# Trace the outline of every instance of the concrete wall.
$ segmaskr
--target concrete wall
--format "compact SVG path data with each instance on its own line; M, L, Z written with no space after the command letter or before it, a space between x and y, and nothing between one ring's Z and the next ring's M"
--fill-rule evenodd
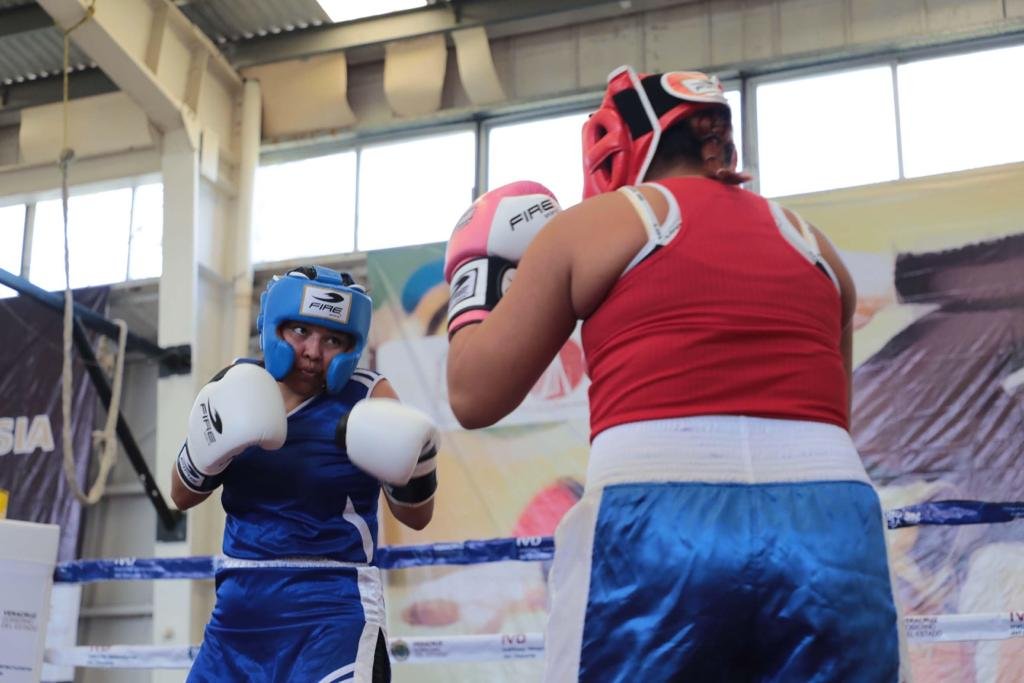
M622 64L629 63L639 70L654 71L688 68L709 70L725 76L750 75L871 55L897 53L973 39L1024 39L1024 0L735 0L684 2L674 7L585 24L492 40L491 47L496 70L508 98L505 103L473 109L460 82L452 50L448 61L441 111L415 120L396 117L390 110L383 91L383 61L349 65L347 99L357 117L356 131L420 124L433 118L450 118L480 110L491 111L601 90L609 71Z

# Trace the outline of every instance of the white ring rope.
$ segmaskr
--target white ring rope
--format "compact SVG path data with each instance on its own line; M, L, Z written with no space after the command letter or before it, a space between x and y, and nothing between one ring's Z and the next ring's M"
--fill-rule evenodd
M397 663L416 663L445 662L450 663L540 659L544 653L543 633L502 633L498 634L427 637L390 638L389 645L391 659ZM910 616L904 619L908 641L913 643L1004 640L1024 636L1024 612ZM47 649L45 662L59 666L111 668L188 669L198 652L198 646L181 647L116 645L112 646L82 646L63 649Z

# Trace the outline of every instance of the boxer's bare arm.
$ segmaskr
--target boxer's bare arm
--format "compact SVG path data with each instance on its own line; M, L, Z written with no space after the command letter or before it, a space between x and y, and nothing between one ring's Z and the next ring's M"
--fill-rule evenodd
M170 495L172 500L178 509L183 511L191 508L203 502L210 496L212 492L199 493L189 490L182 482L176 466L173 466L171 476L171 488Z
M449 401L457 418L466 428L479 428L495 423L517 407L572 332L578 319L586 319L599 305L625 268L646 241L646 232L630 201L619 193L609 193L592 198L559 214L545 227L527 249L519 265L513 284L485 322L461 328L452 338L448 358ZM656 190L644 191L660 218L668 208Z
M808 222L807 224L815 236L822 256L835 274L840 286L842 313L842 328L840 342L840 349L847 381L847 393L848 411L852 416L852 360L854 317L856 311L857 297L855 285L852 277L834 246L825 234ZM796 213L789 209L783 209L793 226L800 224L800 220Z
M847 391L848 409L852 416L852 383L853 319L856 308L857 293L853 279L838 253L828 238L817 228L811 226L818 241L823 256L835 274L840 284L842 307L842 317L843 325L840 345L847 381Z

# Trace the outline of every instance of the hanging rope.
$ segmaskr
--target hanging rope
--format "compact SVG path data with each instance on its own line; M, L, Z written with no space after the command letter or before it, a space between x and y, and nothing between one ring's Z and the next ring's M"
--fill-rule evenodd
M103 497L108 476L116 460L117 450L116 427L120 404L124 359L127 336L127 324L122 320L113 320L119 329L118 348L114 365L112 393L104 430L93 432L93 446L101 450L96 480L88 493L84 493L79 483L75 466L71 416L73 389L73 358L71 349L73 336L73 295L70 284L70 258L68 226L69 183L68 176L70 164L74 157L74 151L69 145L69 106L70 34L94 15L95 0L92 0L81 20L63 32L63 78L62 89L63 127L62 148L58 162L61 174L65 288L63 325L62 408L62 431L63 465L65 476L76 498L87 506L96 503Z

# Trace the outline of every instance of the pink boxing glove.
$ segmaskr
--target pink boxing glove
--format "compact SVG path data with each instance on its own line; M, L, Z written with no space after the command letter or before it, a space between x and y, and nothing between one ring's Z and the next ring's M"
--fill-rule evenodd
M518 181L491 190L480 196L459 220L447 245L444 274L451 288L448 310L448 332L450 337L463 326L483 321L510 285L519 260L534 237L561 209L552 192L542 185L531 181Z

